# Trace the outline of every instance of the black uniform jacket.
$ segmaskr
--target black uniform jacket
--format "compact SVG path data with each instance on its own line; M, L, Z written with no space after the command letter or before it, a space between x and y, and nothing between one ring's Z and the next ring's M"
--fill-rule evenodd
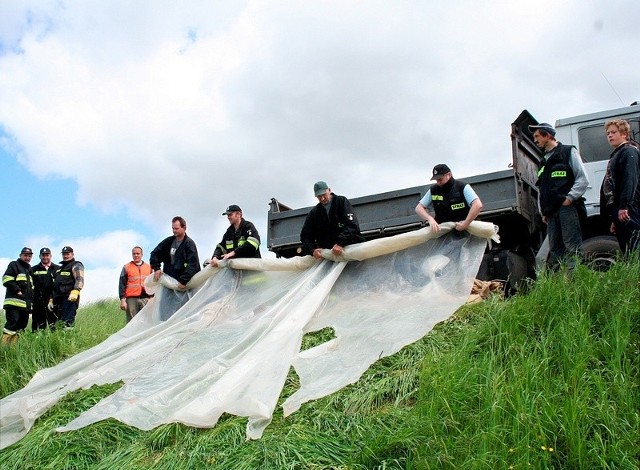
M336 244L344 246L365 241L361 234L357 218L349 201L346 197L332 194L331 205L328 215L324 206L320 202L309 212L304 223L300 236L304 256L312 254L314 249L319 248L330 249Z
M53 288L53 283L56 271L61 267L53 263L51 263L48 270L41 262L35 266L31 268L31 274L34 286L34 300L37 302L46 304L52 296Z
M33 288L32 279L30 275L30 265L19 258L10 262L2 278L2 283L6 290L4 305L4 309L11 308L17 308L25 310L31 310L33 299Z
M196 244L191 238L186 235L175 253L173 264L171 262L171 247L174 240L175 236L168 237L159 243L150 254L150 265L154 271L159 270L162 263L164 272L177 280L185 286L195 274L200 271L200 266Z
M260 237L256 228L253 223L242 218L240 225L236 232L234 225L230 225L224 235L222 241L217 245L212 257L220 259L226 254L235 250L235 258L262 258L259 250L260 244Z

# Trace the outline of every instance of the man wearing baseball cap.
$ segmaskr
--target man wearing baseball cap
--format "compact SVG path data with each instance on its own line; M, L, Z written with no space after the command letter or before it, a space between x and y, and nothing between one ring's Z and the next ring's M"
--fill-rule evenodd
M32 331L54 326L57 319L54 312L48 308L49 301L52 299L53 289L53 282L56 272L60 267L52 262L52 257L51 250L46 247L42 247L39 253L40 262L30 270L33 281L34 289L34 299L32 317Z
M431 180L435 182L426 193L424 197L420 200L415 209L416 214L423 220L428 222L433 232L440 231L439 223L450 222L456 222L455 229L459 231L466 230L470 224L477 216L483 208L482 202L470 185L460 180L455 180L449 167L445 164L438 164L433 167Z
M581 158L574 146L564 145L555 139L556 131L549 123L542 123L535 125L530 125L528 130L532 133L534 142L544 153L539 168L537 185L539 189L538 194L539 207L543 222L547 225L547 232L549 243L549 256L546 263L553 269L557 268L565 262L570 268L575 264L575 259L582 257L582 234L580 224L580 211L585 210L583 196L589 184L588 178Z
M32 258L33 251L28 247L23 247L17 260L10 262L2 278L2 283L6 290L5 298L3 306L6 317L6 322L3 329L2 344L4 347L10 345L16 341L18 337L18 333L25 329L29 320L29 314L32 308L33 296L32 281L30 273L30 262Z
M61 251L63 259L55 273L53 288L53 297L52 302L54 311L57 318L64 323L64 328L67 329L73 328L79 304L80 291L84 286L84 267L82 263L75 259L73 249L69 246L64 246Z
M318 259L322 258L321 249L331 249L333 254L337 256L342 254L345 246L365 241L361 234L358 221L350 202L346 197L334 194L331 189L325 181L319 181L314 184L314 194L319 202L309 213L306 218L301 231L300 238L302 245L302 254L311 255Z
M228 206L222 214L226 216L230 224L223 236L221 241L216 247L211 259L211 266L218 266L218 260L234 258L261 258L260 249L260 237L256 228L253 223L244 219L242 209L237 205L233 204Z

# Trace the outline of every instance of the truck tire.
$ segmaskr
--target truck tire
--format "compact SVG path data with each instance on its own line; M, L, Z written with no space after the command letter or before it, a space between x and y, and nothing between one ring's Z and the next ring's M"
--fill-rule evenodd
M505 293L508 295L512 295L522 290L526 285L526 281L529 277L528 274L529 272L527 259L523 256L513 251L508 251L508 257L509 276L507 284L505 287Z
M616 238L612 236L597 236L583 241L583 253L586 264L596 271L605 272L616 262L616 259L620 252L619 244Z

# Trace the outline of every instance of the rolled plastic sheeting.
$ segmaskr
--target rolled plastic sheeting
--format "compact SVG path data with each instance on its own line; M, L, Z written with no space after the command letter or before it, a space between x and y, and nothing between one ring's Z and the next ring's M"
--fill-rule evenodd
M123 329L102 343L51 368L40 370L24 388L0 400L0 448L4 448L24 437L36 419L69 392L83 388L122 381L125 385L58 430L70 431L110 417L147 431L164 423L178 422L202 428L214 427L223 412L248 417L247 438L259 439L270 422L291 366L300 378L300 388L283 403L285 416L295 411L304 403L327 395L357 380L374 361L394 353L428 333L434 325L450 316L468 297L488 239L498 240L494 225L475 221L467 232L451 232L454 224L443 224L440 232L432 233L429 228L347 247L339 259L324 249L322 261L309 256L289 259L241 259L222 262L218 268L207 267L192 279L185 290L179 290L177 281L164 274L157 283L148 278L148 288L156 295ZM303 334L328 327L335 331L335 339L301 352Z

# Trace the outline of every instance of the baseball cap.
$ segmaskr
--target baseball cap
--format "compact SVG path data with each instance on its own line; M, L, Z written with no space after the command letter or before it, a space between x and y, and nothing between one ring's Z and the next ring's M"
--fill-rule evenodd
M31 248L27 247L23 247L20 253L21 254L33 254L33 252Z
M45 254L51 254L51 250L49 248L45 247L44 247L40 249L40 255Z
M321 195L325 193L325 191L329 188L326 182L322 181L319 181L314 184L314 193L316 197Z
M242 212L242 210L238 205L232 204L233 205L229 205L226 209L225 212L222 213L222 215L227 215L233 212L239 211L237 212Z
M554 127L547 123L541 123L537 125L529 125L528 128L531 133L534 133L536 129L543 130L554 137L556 135L556 131Z
M445 164L438 164L436 165L435 165L432 171L432 176L431 180L436 180L442 177L448 173L451 172L450 168Z
M73 249L69 246L64 246L61 251L61 253L73 253Z

